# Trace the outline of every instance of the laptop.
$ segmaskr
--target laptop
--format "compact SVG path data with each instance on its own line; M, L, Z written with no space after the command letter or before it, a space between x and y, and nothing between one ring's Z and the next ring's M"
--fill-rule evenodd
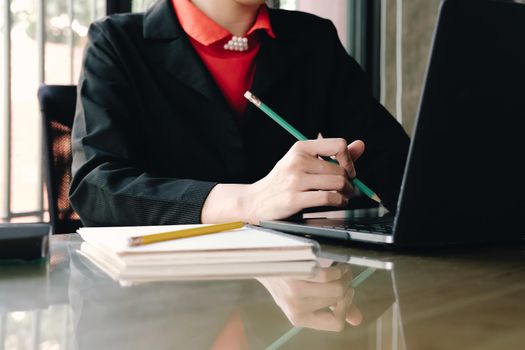
M519 219L525 212L524 188L525 174L523 167L525 144L525 44L525 4L514 2L487 0L443 0L441 6L419 107L396 209L383 215L365 216L337 219L293 219L262 221L260 226L285 232L348 241L363 242L393 247L401 246L430 246L501 242L525 242L525 228Z

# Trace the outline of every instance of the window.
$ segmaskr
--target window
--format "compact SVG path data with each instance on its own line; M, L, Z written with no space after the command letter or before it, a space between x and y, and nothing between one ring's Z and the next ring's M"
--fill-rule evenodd
M45 189L43 183L41 121L36 93L40 83L57 84L76 84L81 64L82 52L85 43L88 26L91 21L105 14L105 0L1 0L0 45L0 60L1 64L0 89L0 221L37 221L46 220Z
M280 7L285 9L306 11L332 20L336 26L341 40L349 52L362 66L369 75L374 94L380 101L403 125L410 135L413 127L419 103L420 96L438 12L441 0L420 1L416 0L332 0L328 1L308 0L280 0Z
M422 85L425 74L438 12L441 1L437 0L420 1L416 0L381 0L380 41L380 99L383 104L404 126L410 134L412 130L419 105Z

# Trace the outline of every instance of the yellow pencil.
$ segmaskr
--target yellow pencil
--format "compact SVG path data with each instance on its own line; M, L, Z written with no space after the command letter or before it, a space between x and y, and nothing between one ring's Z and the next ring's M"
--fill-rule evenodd
M195 227L196 228L185 229L154 234L132 237L128 239L129 246L139 246L163 241L179 239L221 232L240 228L244 226L244 222L236 221L238 222L231 222L212 225Z

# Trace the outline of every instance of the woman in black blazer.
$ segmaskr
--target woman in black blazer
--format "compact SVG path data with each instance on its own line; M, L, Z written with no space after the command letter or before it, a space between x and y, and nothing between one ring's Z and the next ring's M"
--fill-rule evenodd
M260 47L255 60L256 70L250 90L313 141L299 142L252 105L248 105L240 118L235 114L177 18L170 0L160 0L145 13L110 16L91 25L78 87L77 111L72 132L73 176L69 199L85 225L146 225L220 222L234 220L256 223L263 219L285 218L306 208L321 206L345 206L351 199L353 191L349 178L356 175L379 195L388 207L395 208L409 142L408 136L392 116L372 97L365 75L357 63L344 51L332 22L305 13L268 9L273 37L262 31L259 35ZM231 34L244 35L264 4L264 0L192 0L193 4ZM340 166L319 159L319 155L336 157ZM320 133L324 138L315 141Z

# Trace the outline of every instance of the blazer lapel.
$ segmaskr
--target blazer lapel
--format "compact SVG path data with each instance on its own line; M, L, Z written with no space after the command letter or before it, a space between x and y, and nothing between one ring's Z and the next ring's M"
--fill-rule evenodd
M261 43L261 48L256 61L256 71L251 90L255 95L262 98L269 88L276 84L282 79L286 77L288 73L300 59L300 52L296 46L297 41L300 37L300 29L293 30L285 29L286 26L285 19L280 18L279 12L275 10L269 9L269 12L272 29L277 36L274 40L263 33Z
M267 90L285 76L291 62L288 56L283 53L285 48L282 42L273 39L263 35L261 47L256 60L256 70L251 90L256 96L262 97Z
M174 78L202 96L203 100L200 107L204 104L208 105L209 113L203 113L198 116L204 118L199 122L203 131L216 147L229 171L237 174L243 169L244 159L242 138L234 116L220 90L194 49L182 29L172 8L170 0L160 0L144 15L144 27L143 34L148 43L148 53L151 59L159 66L159 70L166 73L167 81Z
M156 61L170 74L191 88L214 102L227 106L226 102L216 84L192 46L177 19L171 4L171 0L160 0L144 15L144 27L143 34L145 39L149 41L151 45L150 50L152 58Z

